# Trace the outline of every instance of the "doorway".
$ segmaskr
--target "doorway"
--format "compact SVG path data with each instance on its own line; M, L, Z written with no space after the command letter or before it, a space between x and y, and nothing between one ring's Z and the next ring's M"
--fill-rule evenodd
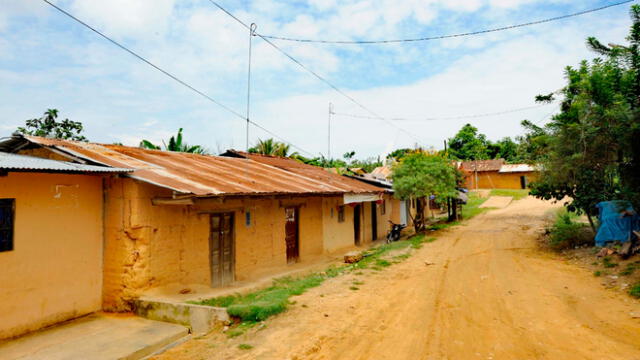
M521 189L526 189L528 185L527 177L525 176L520 176L520 181Z
M354 228L354 241L355 245L360 245L360 230L361 210L361 206L362 205L358 204L354 207L354 216L353 220Z
M377 205L375 202L371 202L371 215L372 235L372 241L378 240L377 239Z
M234 250L234 236L233 232L234 224L234 213L222 213L218 214L212 214L210 218L210 236L209 240L210 254L211 278L211 287L221 287L230 284L234 281L234 261L235 257Z
M296 207L285 208L285 215L286 219L285 226L285 233L286 251L287 263L294 263L298 261L299 257L299 209Z

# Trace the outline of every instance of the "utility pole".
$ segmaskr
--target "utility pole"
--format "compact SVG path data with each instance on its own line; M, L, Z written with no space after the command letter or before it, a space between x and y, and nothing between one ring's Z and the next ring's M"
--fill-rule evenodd
M333 109L331 101L329 104L328 119L328 143L327 160L330 161L331 157L331 131L331 116L333 113Z
M250 116L250 104L251 82L251 68L252 46L252 38L255 34L255 31L257 27L256 23L251 23L249 31L249 37L248 60L248 66L247 89L246 117L246 147L245 149L248 153L249 147L249 138Z

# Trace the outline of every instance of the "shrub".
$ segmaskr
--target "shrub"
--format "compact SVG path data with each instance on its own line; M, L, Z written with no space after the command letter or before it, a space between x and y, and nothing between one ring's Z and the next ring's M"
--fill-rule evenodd
M638 283L631 287L630 291L629 289L629 294L634 297L636 298L640 298L640 283Z
M562 212L557 215L556 221L548 231L550 235L550 246L555 249L558 250L566 249L587 244L593 244L593 238L590 233L590 230L587 224L581 223L574 221L576 215L568 212Z

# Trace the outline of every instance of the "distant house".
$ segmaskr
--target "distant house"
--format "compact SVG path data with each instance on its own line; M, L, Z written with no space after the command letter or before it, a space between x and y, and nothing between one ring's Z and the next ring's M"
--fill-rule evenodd
M39 238L65 238L64 244L92 242L98 253L86 254L77 246L68 247L54 241L56 255L62 246L66 252L61 258L83 255L84 264L91 267L91 272L68 262L64 265L48 267L50 274L33 275L39 283L21 285L16 282L18 272L33 261L26 254L17 261L0 252L0 268L14 276L15 292L26 291L26 287L37 288L32 301L44 301L54 290L46 287L47 277L66 270L93 274L92 303L82 311L92 311L101 308L108 311L130 311L133 301L152 289L191 284L212 287L227 286L235 281L250 280L284 271L294 262L312 263L354 246L367 244L385 233L393 213L389 204L390 194L386 189L341 176L289 159L237 153L233 156L212 156L153 150L114 145L57 140L27 136L15 136L0 143L0 151L60 160L113 172L120 171L117 176L91 177L90 200L69 194L73 208L59 208L66 217L42 211L32 222L45 221L49 226L39 234ZM42 187L51 191L59 185L63 198L74 182L43 178ZM79 224L91 223L91 235L78 233ZM22 248L28 240L22 234L16 238L15 249ZM38 206L37 200L23 200L22 210ZM27 192L23 182L17 181L13 183L16 192ZM26 219L18 205L15 221ZM69 311L66 316L71 317L81 312ZM0 296L0 306L7 299ZM92 219L79 221L76 217Z
M103 228L104 205L102 183L119 174L125 174L131 170L61 161L0 152L0 339L12 337L56 323L97 311L102 308L103 266ZM60 159L65 158L52 152L51 157Z
M495 160L486 160L464 161L460 163L459 169L464 173L465 177L466 187L470 189L524 189L528 188L529 183L537 178L538 174L538 170L531 165L523 164L506 164L503 159L497 159Z

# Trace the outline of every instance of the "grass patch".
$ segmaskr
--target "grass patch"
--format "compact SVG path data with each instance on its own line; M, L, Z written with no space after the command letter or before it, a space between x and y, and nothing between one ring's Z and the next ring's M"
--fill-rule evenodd
M378 271L393 264L383 257L390 252L410 248L417 249L421 247L423 243L434 241L436 238L427 238L423 235L417 235L405 241L400 241L382 245L368 250L363 253L364 257L361 261L355 264L329 267L323 272L315 273L299 278L285 277L274 280L272 286L249 294L218 297L197 302L188 302L195 304L227 308L229 315L243 320L241 325L227 333L231 337L238 336L242 334L249 328L257 323L286 310L288 305L292 304L290 297L303 294L308 289L319 286L327 279L336 277L347 272L354 272L362 275L361 269L370 269ZM407 258L409 254L398 255ZM352 286L353 290L358 290L357 286Z
M400 262L405 260L411 256L411 255L407 253L408 254L403 254L395 256L392 259L395 261Z
M636 298L640 298L640 283L633 285L629 291L629 294L634 297Z
M603 266L606 268L610 268L617 267L618 265L618 263L613 262L611 258L609 257L604 257L603 260Z
M355 286L351 286L350 288L349 286L349 289L355 291L359 290L359 288Z
M593 239L588 224L581 223L576 221L577 215L566 211L567 210L560 210L557 215L554 223L548 230L551 248L558 250L566 249L593 243Z
M490 193L491 196L507 196L511 197L515 200L520 200L527 197L529 194L529 190L527 189L492 189Z
M480 197L476 192L468 192L468 199L467 204L462 205L462 219L469 219L492 209L488 208L480 208L480 206L488 199Z
M362 281L353 281L353 283L351 284L356 285L364 285L364 282Z
M229 315L240 318L244 322L258 322L264 320L273 315L283 312L289 304L289 297L296 295L300 295L310 288L318 286L328 277L333 277L326 274L314 274L301 278L295 278L288 277L276 279L271 287L252 293L244 295L236 295L214 298L198 302L196 304L211 306L226 307ZM330 274L337 276L334 271Z
M628 263L630 264L627 264L626 268L619 273L619 275L626 276L632 275L635 271L636 269L636 265L632 263Z
M249 350L253 348L253 346L249 344L246 344L242 343L244 344L239 344L238 347L239 349L244 350Z
M602 271L598 270L593 272L594 276L598 277L602 276Z
M242 335L248 330L254 327L258 324L258 322L250 321L244 321L237 326L227 331L226 334L229 338L232 338L237 337Z

